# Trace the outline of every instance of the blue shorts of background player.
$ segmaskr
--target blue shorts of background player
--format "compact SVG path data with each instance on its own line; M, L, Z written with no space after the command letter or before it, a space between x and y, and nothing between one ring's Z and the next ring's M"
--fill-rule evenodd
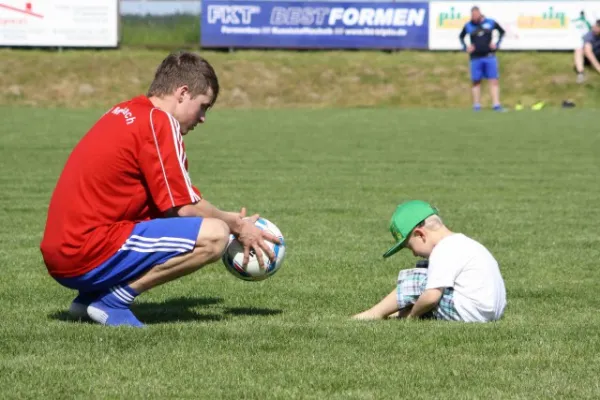
M493 79L497 80L499 77L498 64L496 56L489 56L487 57L475 58L470 61L470 65L471 79L473 83L478 83L484 79L488 80Z
M498 61L496 55L491 54L483 57L475 57L470 60L470 72L472 84L472 91L474 102L473 107L475 111L479 111L481 109L480 100L480 84L482 80L488 80L493 101L493 109L496 111L503 111L499 101L499 83L498 85L499 74Z
M140 327L144 325L130 311L130 306L137 295L141 292L172 279L172 270L180 269L183 276L219 259L228 242L229 229L223 221L196 217L158 218L136 224L130 236L114 255L91 271L77 277L56 279L61 285L80 291L70 307L70 314L77 318L89 317L97 322L107 325L126 325ZM128 285L134 280L136 285Z

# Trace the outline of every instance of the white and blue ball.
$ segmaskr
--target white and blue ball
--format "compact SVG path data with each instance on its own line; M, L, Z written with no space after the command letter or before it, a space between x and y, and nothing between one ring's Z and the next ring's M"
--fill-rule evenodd
M243 263L243 247L239 241L232 235L230 235L229 243L222 257L223 263L228 271L238 278L247 281L258 281L266 279L276 273L282 265L285 257L285 244L283 236L281 232L277 226L265 218L259 218L255 225L261 229L267 231L279 239L282 244L275 244L266 240L265 242L275 254L275 261L270 261L266 253L261 249L262 254L265 267L261 268L255 253L251 250L248 264L244 268Z

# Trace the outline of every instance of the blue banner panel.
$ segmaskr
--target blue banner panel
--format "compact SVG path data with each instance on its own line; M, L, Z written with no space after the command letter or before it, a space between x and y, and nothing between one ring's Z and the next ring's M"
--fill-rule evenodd
M201 23L201 46L206 47L264 48L286 48L335 49L354 48L389 49L428 49L429 23L429 7L427 2L340 2L258 1L244 0L240 1L204 0L202 4Z

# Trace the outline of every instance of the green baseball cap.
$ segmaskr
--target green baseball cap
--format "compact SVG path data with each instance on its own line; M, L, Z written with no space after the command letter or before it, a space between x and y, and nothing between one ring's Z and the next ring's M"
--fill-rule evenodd
M392 216L390 224L390 231L397 243L387 251L383 256L385 258L392 256L404 247L410 234L416 226L431 215L438 215L438 210L434 207L426 202L419 200L412 200L399 204Z

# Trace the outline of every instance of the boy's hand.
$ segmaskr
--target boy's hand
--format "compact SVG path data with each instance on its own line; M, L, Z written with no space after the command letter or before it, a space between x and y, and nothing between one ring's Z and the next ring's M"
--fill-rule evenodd
M443 289L439 288L425 290L420 296L417 301L412 308L411 312L406 319L417 318L434 308L439 302L443 294Z

